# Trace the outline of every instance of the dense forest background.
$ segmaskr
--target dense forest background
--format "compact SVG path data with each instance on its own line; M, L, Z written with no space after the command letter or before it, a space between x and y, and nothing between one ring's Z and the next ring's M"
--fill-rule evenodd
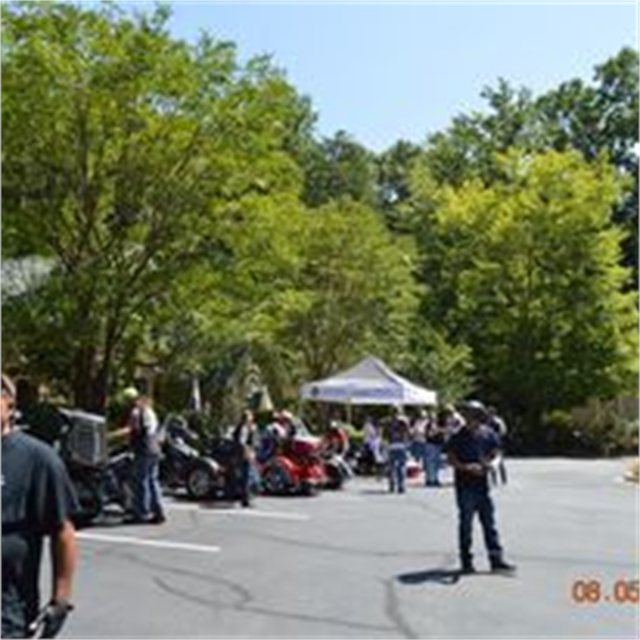
M113 4L87 7L60 3L2 4L2 367L23 379L47 383L56 395L80 407L100 411L124 386L141 377L152 383L160 407L184 409L195 377L215 420L227 419L263 384L278 404L295 402L300 383L334 373L372 352L421 385L436 389L443 403L476 396L500 408L524 451L551 440L562 444L575 429L570 411L584 404L638 395L638 52L623 48L595 68L591 82L571 78L541 96L503 79L482 91L485 110L459 115L420 145L400 139L383 153L372 152L343 130L330 137L318 136L312 98L300 94L269 58L256 57L241 65L236 45L205 33L195 45L174 39L167 28L171 10L163 5L134 16ZM628 448L638 430L608 408L586 427L585 436L597 448Z

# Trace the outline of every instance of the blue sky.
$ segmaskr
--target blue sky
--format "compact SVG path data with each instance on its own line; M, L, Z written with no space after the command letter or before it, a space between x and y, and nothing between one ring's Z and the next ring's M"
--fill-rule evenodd
M170 29L175 36L193 41L203 28L222 40L235 40L242 58L269 52L300 92L309 95L319 116L318 133L329 136L341 128L375 151L383 150L401 138L423 143L428 133L444 128L456 114L484 107L479 94L485 85L495 85L499 76L540 93L570 78L592 79L593 67L615 54L624 46L637 47L637 11L635 2L608 3L465 3L355 4L337 3L262 3L174 2Z

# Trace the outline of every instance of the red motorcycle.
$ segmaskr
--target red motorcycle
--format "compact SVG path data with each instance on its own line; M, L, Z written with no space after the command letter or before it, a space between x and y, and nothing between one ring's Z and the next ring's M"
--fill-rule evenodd
M267 494L276 495L312 495L328 483L324 463L321 457L322 443L321 439L309 434L302 423L298 423L291 433L285 435L270 429L262 436L263 442L257 453L257 462L261 477L262 490Z

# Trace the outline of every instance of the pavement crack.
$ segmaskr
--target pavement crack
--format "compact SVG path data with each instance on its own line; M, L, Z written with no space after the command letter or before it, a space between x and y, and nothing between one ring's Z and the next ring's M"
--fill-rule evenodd
M226 588L237 596L238 601L234 606L243 606L254 599L250 591L241 585L221 577L201 573L164 565L160 563L145 560L130 553L120 553L121 556L140 566L144 566L153 570L168 574L184 576L202 582L213 585L220 585ZM153 582L157 582L162 579L155 578Z
M395 628L404 638L417 639L421 637L418 633L414 631L405 619L401 612L399 599L395 587L393 579L383 581L385 592L384 609L387 617L393 624Z
M383 632L393 631L394 627L351 621L338 618L286 611L259 606L246 602L231 604L213 599L209 599L187 592L167 583L161 578L155 578L154 582L167 593L192 603L204 606L208 608L214 606L224 609L231 609L238 612L248 612L253 614L320 624L327 624L360 630Z

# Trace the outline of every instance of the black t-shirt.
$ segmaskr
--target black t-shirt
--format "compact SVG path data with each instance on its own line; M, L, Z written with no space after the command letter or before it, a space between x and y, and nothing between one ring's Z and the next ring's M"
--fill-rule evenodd
M395 444L406 444L409 439L409 434L408 423L405 421L395 417L388 423L387 432L387 437L390 445Z
M499 447L499 442L494 432L486 426L481 426L473 432L469 427L464 427L451 436L446 446L447 452L452 452L460 462L465 464L486 462L490 453ZM454 476L456 486L468 487L489 488L486 474L481 477L464 471L456 470Z
M77 500L63 463L52 448L36 439L16 430L2 437L2 637L26 637L28 624L35 618L39 607L38 586L43 537L54 533L77 508Z

